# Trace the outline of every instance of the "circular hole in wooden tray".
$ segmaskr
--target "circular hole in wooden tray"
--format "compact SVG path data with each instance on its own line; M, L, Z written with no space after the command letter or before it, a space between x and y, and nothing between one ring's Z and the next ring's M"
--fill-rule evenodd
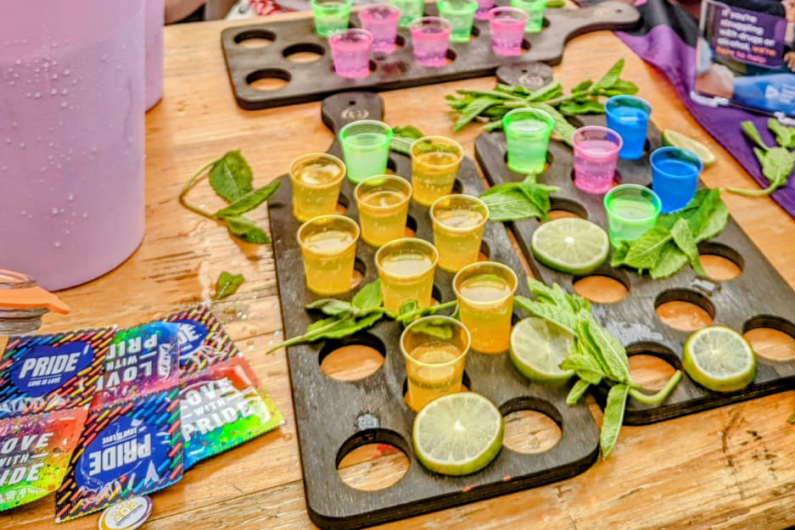
M767 360L778 362L787 362L795 360L795 325L784 319L772 316L761 316L749 320L744 327L744 336L751 345L757 355Z
M234 37L234 42L242 47L255 49L269 46L276 40L276 36L273 32L265 30L248 30L240 33Z
M620 302L629 295L628 280L622 281L612 276L597 273L595 274L575 279L573 286L575 292L579 295L593 302L601 304L610 304Z
M286 47L282 53L287 60L297 63L310 63L318 61L325 53L325 49L320 45L312 43L303 43Z
M407 221L405 233L405 237L415 237L418 225L416 219L410 215L407 216Z
M714 321L715 309L709 299L697 292L685 289L672 289L658 296L655 306L656 313L662 322L671 328L683 331L695 331L708 326Z
M677 369L665 360L657 356L646 353L637 353L629 356L629 364L631 377L632 381L640 385L645 390L652 392L656 392L662 389L667 383Z
M588 219L588 214L586 209L582 205L575 201L562 198L552 197L550 203L550 210L549 215L551 219L575 218Z
M561 440L562 432L558 424L549 416L539 411L527 409L521 409L509 413L504 416L505 425L504 438L504 446L516 452L526 454L536 454L545 452L553 448Z
M354 264L354 270L351 285L351 290L358 288L363 283L366 272L366 266L362 260L357 257Z
M321 363L321 369L325 374L333 379L344 381L354 381L364 379L376 373L383 365L385 360L383 354L371 346L359 344L353 344L336 348L325 356Z
M292 76L288 71L280 69L262 69L251 73L246 78L246 83L254 89L265 91L271 91L278 90L286 86L290 81Z
M379 429L372 431L366 431L355 435L344 444L338 457L337 471L340 478L345 484L354 489L365 491L373 491L385 489L399 482L408 471L410 466L410 460L402 447L407 445L398 434Z
M744 266L744 261L741 255L736 251L728 246L717 243L709 242L699 246L700 257L703 266L709 277L714 280L721 281L728 281L738 277L742 274Z

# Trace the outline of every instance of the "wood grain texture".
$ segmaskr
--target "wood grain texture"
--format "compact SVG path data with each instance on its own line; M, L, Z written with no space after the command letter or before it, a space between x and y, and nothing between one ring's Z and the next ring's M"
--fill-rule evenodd
M46 316L44 332L107 324L134 325L210 298L216 276L224 269L244 274L247 279L236 295L213 305L213 310L238 344L288 420L282 429L198 465L178 484L154 495L154 514L145 527L150 530L279 529L312 529L305 505L285 353L264 356L264 351L281 339L281 324L271 249L233 242L224 228L182 209L176 200L181 186L197 168L229 149L241 148L254 168L256 183L262 185L285 172L293 158L306 152L326 150L333 137L319 119L319 103L252 112L238 109L230 87L218 38L226 22L171 26L166 29L166 98L147 116L147 234L139 251L121 267L95 282L59 293L73 308L71 316ZM792 507L795 488L795 429L785 422L795 407L795 392L787 392L649 426L624 428L613 455L583 474L563 482L386 525L381 529L462 530L532 529L541 530L683 530L688 529L769 530L795 525ZM756 187L741 167L690 117L664 78L645 64L611 34L604 32L577 37L567 45L564 61L554 72L567 88L586 78L599 78L618 58L626 58L625 76L641 86L641 95L653 104L657 127L677 129L706 144L720 160L702 175L708 186ZM790 284L795 286L795 221L768 198L725 197L733 217ZM381 93L386 102L386 120L393 125L415 124L428 134L452 134L443 96L459 88L492 89L494 77ZM55 526L53 496L35 503L0 515L2 528L26 529L95 530L97 515ZM472 156L477 127L471 127L455 137ZM197 203L214 204L214 192L202 186L191 195ZM264 207L254 217L267 223Z

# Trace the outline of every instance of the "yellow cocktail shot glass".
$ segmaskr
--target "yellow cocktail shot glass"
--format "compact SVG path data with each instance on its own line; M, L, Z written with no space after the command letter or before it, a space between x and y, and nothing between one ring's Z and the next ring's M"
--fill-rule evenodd
M509 350L514 294L518 284L517 277L513 270L500 263L494 262L479 262L466 266L457 273L453 282L453 288L459 303L460 318L471 334L472 349L480 353L497 354Z
M382 246L375 255L375 262L379 274L384 300L384 306L387 310L398 313L402 304L410 300L416 301L422 309L431 306L433 285L438 258L438 252L433 245L423 240L414 238L403 238L388 243Z
M439 253L439 267L447 271L456 272L465 266L477 261L481 248L484 230L488 220L489 212L487 205L481 200L476 197L468 195L448 195L437 200L430 208L430 215L432 220L434 236L434 243Z
M359 220L362 233L362 239L371 245L378 247L397 239L404 238L409 207L409 203L412 193L412 186L403 178L392 175L381 175L367 178L355 187L354 195L357 202L359 213Z
M466 358L470 347L470 333L461 322L446 316L431 316L416 320L406 327L400 339L400 347L406 363L408 394L408 403L417 412L436 398L461 391Z
M455 141L444 137L436 136L428 136L416 140L411 146L413 198L419 205L430 206L436 199L451 194L464 152L463 148Z
M293 214L299 221L304 222L319 216L334 214L336 209L343 180L346 173L346 166L338 157L323 153L315 153L301 156L293 162L290 171L293 199Z
M350 291L352 286L357 243L360 233L358 225L348 217L333 215L317 217L305 223L299 228L297 236L303 259L307 287L313 292L323 295L338 295Z

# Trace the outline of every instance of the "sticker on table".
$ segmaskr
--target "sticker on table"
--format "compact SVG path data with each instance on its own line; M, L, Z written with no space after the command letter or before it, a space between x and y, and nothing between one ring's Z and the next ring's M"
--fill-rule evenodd
M11 336L0 360L0 419L86 406L90 404L103 368L102 364L114 334L114 329L108 329L74 331L51 335Z
M182 430L185 442L185 469L191 468L197 462L226 451L275 428L283 422L282 416L266 392L258 390L257 378L244 358L239 356L226 362L214 365L201 374L183 380L181 394Z
M87 407L75 408L0 420L0 511L26 504L55 492L61 483L66 473L72 453L79 439L87 414Z
M99 530L135 530L144 524L151 514L153 505L151 498L147 496L140 496L131 498L111 506L104 511L101 515L98 524Z
M76 452L72 458L68 473L56 496L56 521L61 522L95 512L117 502L156 491L176 483L183 477L183 441L180 423L179 389L175 389L150 395L131 401L117 402L102 408L91 410Z
M91 408L98 408L115 401L134 399L148 394L170 389L179 385L178 355L178 325L159 322L153 322L145 325L118 331L104 360L104 372L98 383L97 394Z
M240 351L218 321L206 306L199 306L173 314L167 318L168 322L179 324L180 367L183 374L195 373L204 368L236 356L240 355Z

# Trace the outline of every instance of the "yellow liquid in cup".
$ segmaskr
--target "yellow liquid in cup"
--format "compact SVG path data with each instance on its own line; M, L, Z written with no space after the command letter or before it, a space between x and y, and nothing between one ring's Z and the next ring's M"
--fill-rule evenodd
M409 356L424 364L420 365L407 361L406 365L408 385L409 401L414 410L419 411L427 404L433 400L444 395L459 392L461 388L464 366L464 358L461 363L448 364L460 357L462 352L453 344L442 342L431 342L419 346L410 352Z
M354 234L343 230L328 230L328 231L312 234L303 239L303 257L307 287L315 293L324 295L339 294L350 291L352 283L356 249Z
M365 241L374 246L381 246L391 241L405 237L405 231L409 205L405 194L395 189L375 189L364 192L359 198L359 215L362 237Z
M482 274L465 279L458 288L460 319L469 330L471 335L472 349L482 353L500 353L508 350L511 330L511 321L513 305L512 288L508 281L498 275L490 274Z
M417 251L392 254L388 254L382 258L379 264L381 268L380 275L385 309L398 313L402 304L410 300L416 300L422 309L431 306L433 284L435 269L432 258L424 253Z
M462 208L458 209L440 209L435 212L436 221L434 225L434 243L439 253L439 266L443 269L449 271L457 271L467 265L477 261L480 252L485 223L478 227L485 219L484 213L475 210Z
M293 213L298 220L304 222L319 216L334 214L337 204L345 170L337 164L330 160L322 158L316 158L308 161L293 168L292 180L293 192Z
M438 199L451 193L453 188L460 164L453 164L461 158L456 153L443 152L431 152L415 155L413 163L413 176L412 180L413 190L413 199L419 204L428 206Z

